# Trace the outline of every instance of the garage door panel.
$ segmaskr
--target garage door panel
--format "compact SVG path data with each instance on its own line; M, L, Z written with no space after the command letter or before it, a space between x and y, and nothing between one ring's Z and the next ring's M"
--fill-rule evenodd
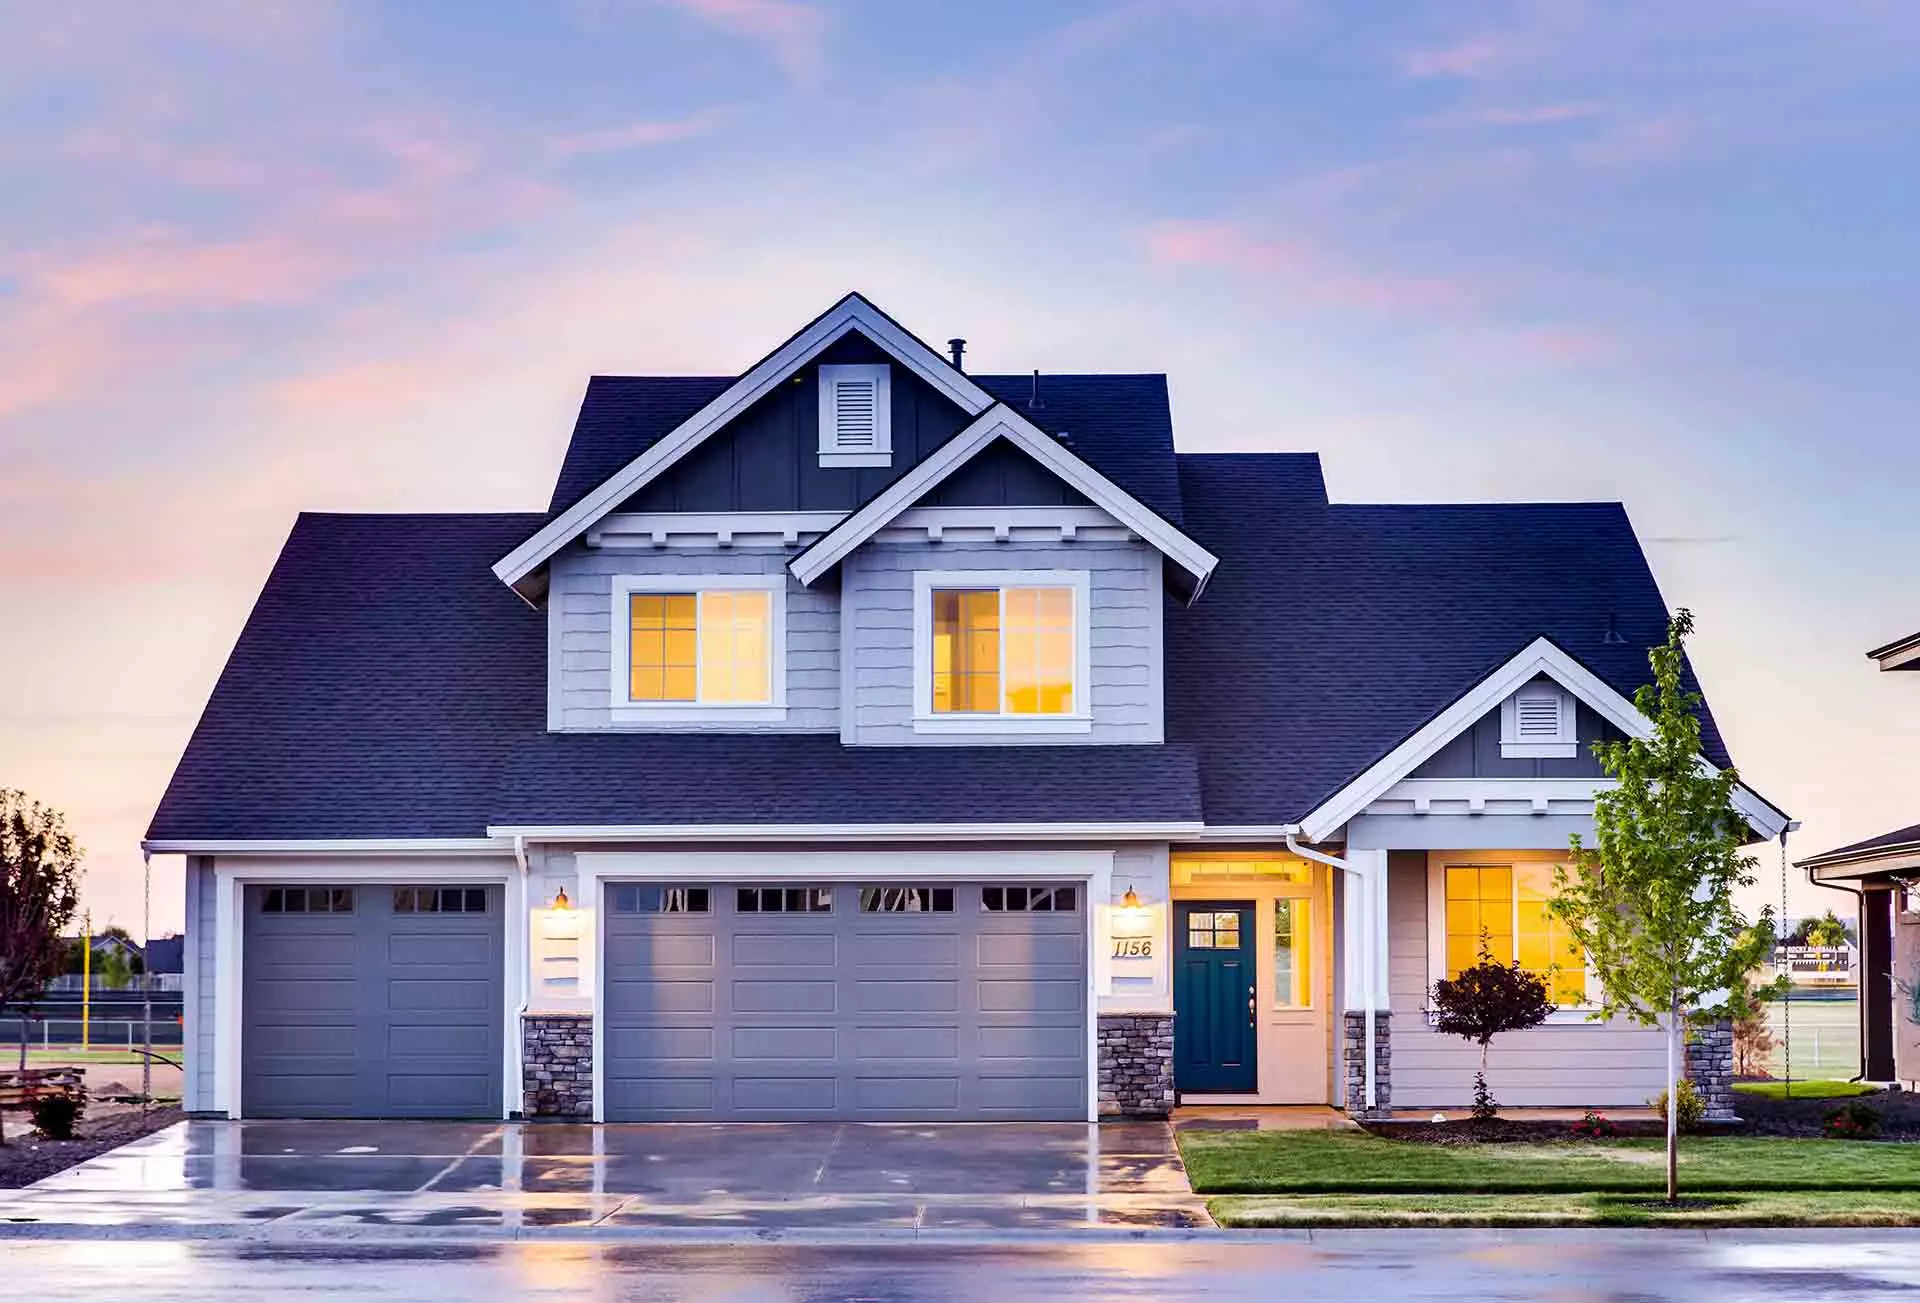
M831 980L738 980L731 984L731 1011L736 1014L792 1013L812 1015L835 1012L838 1004L838 985Z
M715 1053L715 1033L710 1026L688 1027L608 1027L604 1034L604 1050L610 1061L631 1059L658 1062L711 1062Z
M245 889L241 1050L241 1111L248 1117L499 1117L502 1103L504 925L501 887L457 884L422 888L360 883L350 887L323 884Z
M839 1040L836 1028L831 1026L781 1027L761 1026L743 1026L733 1028L731 1040L733 1057L737 1060L833 1061L839 1056Z
M869 892L858 886L835 885L831 910L739 912L740 884L709 884L710 914L671 914L658 909L656 896L626 891L620 909L606 912L604 1042L607 1116L612 1120L949 1119L1083 1120L1088 1107L1085 918L1080 909L1032 913L983 909L981 887L962 884ZM716 1008L662 1013L662 991L682 972L698 972L721 992ZM694 1021L713 1036L710 1060L677 1059L662 1033L688 1034ZM687 936L711 937L713 953L693 952L701 967L675 968ZM758 893L761 903L805 901L804 889L788 888L786 896Z
M712 1014L715 1010L715 983L710 980L620 980L607 982L608 1000L643 1017L650 1015Z

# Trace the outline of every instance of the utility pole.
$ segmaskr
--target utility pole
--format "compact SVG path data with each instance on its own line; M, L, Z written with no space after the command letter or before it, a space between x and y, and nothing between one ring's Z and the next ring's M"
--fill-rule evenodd
M82 1020L82 1047L83 1053L90 1048L91 940L90 910L83 914L83 931L81 939L83 954Z

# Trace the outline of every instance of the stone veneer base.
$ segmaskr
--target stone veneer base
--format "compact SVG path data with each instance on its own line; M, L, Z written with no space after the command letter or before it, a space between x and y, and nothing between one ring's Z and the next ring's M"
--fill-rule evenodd
M1097 1017L1098 1113L1103 1118L1140 1117L1168 1117L1174 1108L1173 1049L1173 1014L1108 1014Z
M585 1013L530 1013L522 1014L523 1093L522 1115L527 1118L591 1119L593 1111L593 1015Z
M1734 1060L1733 1028L1730 1020L1723 1019L1701 1026L1690 1027L1684 1051L1685 1077L1691 1081L1706 1107L1705 1118L1710 1121L1723 1122L1738 1121L1733 1090Z
M1343 1107L1351 1117L1387 1117L1391 1110L1391 1014L1387 1011L1375 1011L1375 1107L1370 1113L1365 1106L1365 1014L1360 1011L1346 1011L1343 1015L1342 1052Z

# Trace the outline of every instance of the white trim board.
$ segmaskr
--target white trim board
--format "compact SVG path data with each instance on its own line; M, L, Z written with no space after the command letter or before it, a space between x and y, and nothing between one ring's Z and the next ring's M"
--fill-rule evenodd
M806 841L895 843L904 842L989 841L1180 840L1197 836L1204 827L1199 821L1185 822L1085 823L1003 823L787 824L547 825L495 827L488 831L503 838L521 837L530 842L783 842Z
M1627 735L1644 739L1653 733L1653 724L1634 705L1546 637L1539 638L1452 703L1447 708L1300 821L1307 841L1326 841L1354 816L1358 815L1445 745L1519 688L1541 674L1551 677ZM1743 785L1735 789L1734 805L1754 830L1767 838L1777 837L1789 822L1786 815ZM1703 758L1701 762L1711 773L1719 771Z
M487 853L512 854L511 839L485 838L200 839L188 838L144 840L141 848L153 854L214 855L218 856L319 854L332 855L437 855Z
M788 568L803 586L811 586L861 545L997 439L1008 440L1190 574L1196 580L1192 600L1196 599L1218 561L1212 554L1002 402L980 415L973 423L938 448L796 557Z
M780 384L849 331L859 332L973 417L992 406L994 399L942 356L856 292L849 294L748 370L733 385L606 480L494 565L494 574L527 597L520 585L553 555Z

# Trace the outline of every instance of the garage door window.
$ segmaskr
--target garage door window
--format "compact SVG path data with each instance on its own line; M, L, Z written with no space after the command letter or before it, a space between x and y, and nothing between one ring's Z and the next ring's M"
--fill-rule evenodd
M861 892L861 910L866 913L952 913L954 890L943 887L907 887L891 886L863 888Z
M394 889L393 913L485 913L487 908L487 891L481 887L412 887Z
M314 913L352 913L354 906L354 894L351 888L295 887L291 888L270 888L265 891L262 902L262 911L269 914Z
M1070 912L1076 909L1076 889L1070 886L999 886L982 888L982 907L988 912Z
M832 890L825 888L791 888L756 887L738 889L736 907L738 913L827 913L832 911Z
M612 911L621 914L705 914L710 912L710 889L701 887L613 886L610 890Z

